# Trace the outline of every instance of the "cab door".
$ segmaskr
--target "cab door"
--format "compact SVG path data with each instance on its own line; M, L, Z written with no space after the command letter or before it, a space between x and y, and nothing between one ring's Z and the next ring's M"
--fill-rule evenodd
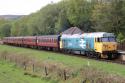
M94 45L95 51L98 52L102 53L102 45L101 38L95 38Z

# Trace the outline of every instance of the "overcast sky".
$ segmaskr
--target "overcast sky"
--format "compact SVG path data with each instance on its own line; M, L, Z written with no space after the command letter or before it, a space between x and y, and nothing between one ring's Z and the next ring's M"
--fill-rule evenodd
M56 3L57 2L62 1L60 0L0 0L0 15L6 15L10 14L19 15L27 15L31 13L35 12L40 9L44 6L52 2Z

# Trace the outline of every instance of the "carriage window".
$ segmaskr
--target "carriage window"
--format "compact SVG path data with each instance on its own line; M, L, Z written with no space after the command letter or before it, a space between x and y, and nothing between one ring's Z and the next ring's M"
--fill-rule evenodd
M53 42L54 44L54 40L53 38Z
M54 39L54 44L56 41L56 39Z
M53 39L53 43L55 43L55 39Z
M54 44L54 40L53 38L53 42Z
M54 38L53 41L54 43Z
M51 39L49 39L49 42L51 42Z
M51 42L53 42L53 39L51 39Z

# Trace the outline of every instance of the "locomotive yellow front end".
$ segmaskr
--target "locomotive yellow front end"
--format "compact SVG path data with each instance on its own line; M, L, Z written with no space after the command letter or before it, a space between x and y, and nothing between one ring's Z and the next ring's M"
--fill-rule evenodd
M117 51L117 44L116 39L114 35L115 34L110 33L106 33L101 36L95 38L95 51L99 53L99 57L101 58L112 59L118 58L119 54Z

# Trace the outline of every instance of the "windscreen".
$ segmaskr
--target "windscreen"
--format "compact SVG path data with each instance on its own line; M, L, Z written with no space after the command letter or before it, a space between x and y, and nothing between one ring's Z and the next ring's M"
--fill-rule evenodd
M116 42L116 41L115 37L103 37L102 39L101 37L101 42Z

